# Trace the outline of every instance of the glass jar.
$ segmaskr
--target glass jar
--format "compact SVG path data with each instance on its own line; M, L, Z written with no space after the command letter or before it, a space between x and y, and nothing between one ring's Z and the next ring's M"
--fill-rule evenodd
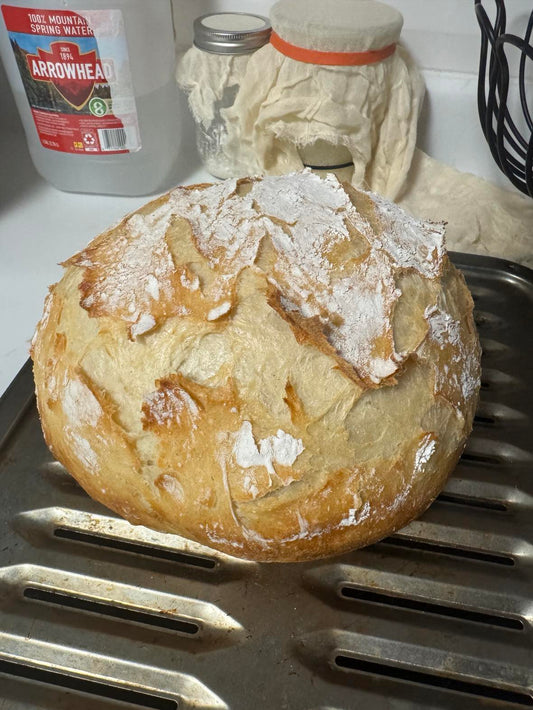
M226 120L225 112L234 105L250 55L269 41L271 28L269 20L263 16L244 13L225 12L203 15L194 21L194 45L179 61L177 75L178 83L188 94L190 107L196 123L196 138L198 151L205 167L214 176L221 179L247 174L248 168L239 149L239 140Z

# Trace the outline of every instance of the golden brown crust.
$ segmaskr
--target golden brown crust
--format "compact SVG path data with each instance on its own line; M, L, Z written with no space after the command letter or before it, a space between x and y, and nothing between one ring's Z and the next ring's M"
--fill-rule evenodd
M68 261L64 278L51 289L32 347L37 398L45 438L52 451L90 495L133 522L180 534L236 556L266 561L304 560L334 554L376 541L423 512L439 492L460 455L472 425L479 384L479 346L472 316L472 300L463 280L444 253L442 226L417 222L380 198L307 173L179 188L136 211Z

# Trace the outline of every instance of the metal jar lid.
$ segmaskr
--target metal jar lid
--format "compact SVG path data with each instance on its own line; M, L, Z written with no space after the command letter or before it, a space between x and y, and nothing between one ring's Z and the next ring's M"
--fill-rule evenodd
M243 54L253 52L268 42L271 31L270 20L260 15L236 12L222 12L207 14L196 18L194 22L194 45L201 50L218 54Z

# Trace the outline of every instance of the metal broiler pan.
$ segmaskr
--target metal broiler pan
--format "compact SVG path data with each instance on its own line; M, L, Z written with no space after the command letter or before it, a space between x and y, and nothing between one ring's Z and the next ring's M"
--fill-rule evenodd
M377 545L339 557L307 564L267 565L240 561L179 538L132 526L91 500L51 457L44 444L35 408L30 365L25 366L0 403L1 562L0 575L0 710L73 710L223 708L239 710L327 710L516 708L532 706L533 540L533 355L533 272L501 260L455 254L454 259L466 276L476 302L476 317L484 353L481 399L471 440L445 491L423 517Z

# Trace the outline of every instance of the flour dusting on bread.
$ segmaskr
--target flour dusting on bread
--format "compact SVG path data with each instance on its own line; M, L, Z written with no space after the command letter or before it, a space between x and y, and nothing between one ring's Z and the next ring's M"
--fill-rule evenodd
M264 466L270 475L275 475L274 462L284 466L291 466L304 449L301 439L296 439L289 434L280 429L272 436L260 440L257 445L253 435L251 422L244 420L237 434L233 450L237 464L243 468L259 466Z

